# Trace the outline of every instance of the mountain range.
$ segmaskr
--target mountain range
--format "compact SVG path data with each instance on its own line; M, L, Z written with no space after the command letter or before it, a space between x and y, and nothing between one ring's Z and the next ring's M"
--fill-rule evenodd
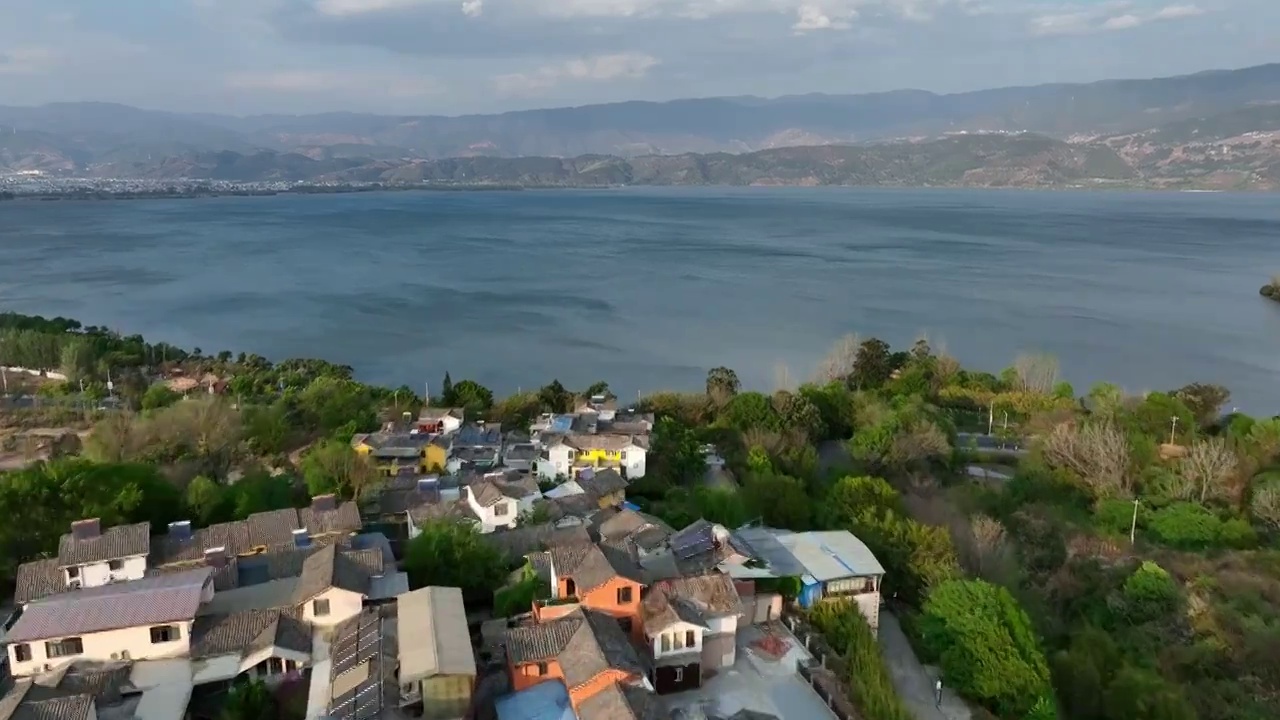
M90 177L185 178L262 181L514 183L527 185L674 184L830 184L1055 186L1115 184L1172 187L1280 189L1280 64L1165 78L1007 88L946 95L910 90L858 95L800 95L775 98L735 97L620 103L456 117L334 113L297 116L269 115L245 117L153 111L106 103L62 103L33 107L0 107L0 172L31 171Z

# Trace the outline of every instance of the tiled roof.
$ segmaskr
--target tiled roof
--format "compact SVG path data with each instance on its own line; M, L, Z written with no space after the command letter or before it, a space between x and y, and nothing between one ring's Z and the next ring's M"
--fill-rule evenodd
M425 490L420 489L415 485L408 488L387 489L378 494L379 512L384 515L392 515L409 511L414 508L434 504L441 503L441 492L438 486Z
M247 520L216 524L192 531L190 538L182 539L169 534L156 536L151 539L152 566L165 564L203 560L205 550L222 547L230 555L248 554L261 547L270 548L294 547L293 531L306 527L313 539L322 535L358 532L362 525L358 508L354 503L348 502L336 506L334 510L318 510L309 507L301 510L290 508L253 514Z
M409 513L410 519L415 526L420 526L427 522L435 520L453 520L474 522L478 520L466 499L461 499L452 501L445 501L438 503L410 508Z
M283 608L252 610L225 615L202 616L197 618L193 626L191 642L191 657L197 659L229 654L244 655L274 646L303 653L310 653L312 648L312 635L309 626L300 619L296 610Z
M605 584L614 578L620 576L642 583L641 569L636 566L626 557L612 548L604 548L588 543L553 547L549 550L557 577L571 577L580 592L590 591Z
M563 441L571 447L582 451L598 450L615 451L624 449L633 445L646 450L649 443L647 437L619 434L605 434L576 434L564 436Z
M669 716L662 706L656 695L643 688L614 683L581 702L577 712L578 720L666 720Z
M640 617L646 633L650 635L660 632L679 622L686 622L706 627L706 621L692 604L659 589L654 589L645 597L640 608Z
M15 593L15 602L24 603L67 591L66 580L57 558L49 558L21 564L17 567Z
M363 525L358 506L355 502L345 502L338 505L332 510L318 510L311 507L302 508L297 511L300 524L313 536L334 533L352 533L360 531Z
M150 523L143 523L111 527L92 538L77 538L71 533L62 535L59 545L58 560L61 567L87 564L136 556L146 556L150 551Z
M7 638L11 642L22 642L97 632L113 629L157 624L192 619L201 603L202 591L211 574L210 568L199 568L190 571L153 576L140 580L73 591L32 603L12 628Z
M502 492L494 482L487 480L482 480L467 486L477 504L483 507L492 507L502 500L504 496Z
M82 694L67 695L41 700L32 700L30 694L23 688L32 687L27 681L21 684L0 702L0 720L84 720L92 715L94 699L92 695Z
M613 617L588 610L578 609L564 617L530 626L510 629L507 634L507 649L511 661L516 664L545 661L554 659L559 662L567 686L572 690L611 668L628 673L643 674L644 667L626 635Z
M455 418L459 420L463 420L465 416L465 408L449 408L425 407L420 410L419 421L427 422L440 420L447 416Z
M603 469L594 472L589 475L584 471L578 478L579 485L589 494L593 494L597 496L604 496L628 488L628 482L614 469Z
M327 546L308 557L304 563L294 595L294 604L303 603L333 587L341 588L356 593L367 594L370 576L382 574L382 553L375 549L339 553L335 546Z
M521 473L507 473L500 477L495 477L492 481L504 496L515 499L520 499L537 495L541 493L537 480L529 474Z
M708 573L701 575L680 577L662 581L656 585L655 591L661 589L673 597L690 602L704 615L717 616L737 614L741 612L741 600L731 578L721 573Z
M590 539L585 528L581 526L566 528L557 528L552 522L535 525L521 525L513 529L500 531L483 535L482 539L499 549L503 554L512 559L521 557L533 552L559 545L588 543Z

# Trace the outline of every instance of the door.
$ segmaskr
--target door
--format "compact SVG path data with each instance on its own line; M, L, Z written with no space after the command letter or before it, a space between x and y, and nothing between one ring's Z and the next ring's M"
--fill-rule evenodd
M660 666L655 669L654 685L656 692L660 694L667 694L685 691L700 687L700 664L695 662L685 665Z

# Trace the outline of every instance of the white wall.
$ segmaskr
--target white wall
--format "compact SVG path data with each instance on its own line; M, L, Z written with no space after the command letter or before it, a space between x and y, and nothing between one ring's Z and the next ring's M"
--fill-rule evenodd
M687 653L695 651L701 653L702 649L704 628L685 622L678 622L651 636L652 650L654 659L660 659L668 656ZM684 643L688 631L693 631L695 635L695 643L692 647ZM669 638L669 645L670 649L664 652L662 648L662 640L664 636ZM682 648L676 649L675 641L678 636L682 644Z
M515 500L505 497L494 505L490 507L484 507L477 502L473 493L468 487L467 494L468 505L480 520L482 533L490 533L500 527L510 529L516 526L520 510ZM505 509L505 513L501 515L496 514L499 508Z
M16 643L8 646L9 660L13 675L23 676L41 672L46 663L54 667L75 660L89 660L105 662L115 659L123 659L123 653L127 651L131 660L161 659L187 655L190 649L191 621L172 623L180 628L180 639L163 643L151 643L150 626L131 627L81 635L83 650L81 655L48 658L46 652L46 639L25 643L31 650L31 660L21 663L16 661ZM54 641L63 638L49 638Z
M570 455L573 450L563 443L547 448L548 459L537 461L537 474L544 479L553 480L560 476L564 476L570 473L572 462Z
M625 448L626 458L622 463L626 469L626 476L628 480L643 477L645 473L647 452L644 449L634 445Z
M111 572L109 562L102 562L79 566L79 577L81 581L81 587L95 587L107 584L111 582L119 582L142 579L147 569L146 556L142 555L123 559L123 568ZM65 579L70 582L68 570L64 568L63 573Z
M462 422L463 421L451 415L446 415L441 419L441 423L443 434L450 434L460 429Z
M712 634L723 634L736 632L737 626L737 615L728 615L721 617L713 618L708 621L708 631Z
M324 627L332 627L360 613L363 608L363 595L340 588L331 588L302 605L302 614L305 621ZM317 617L314 613L314 603L316 599L329 600L329 614Z

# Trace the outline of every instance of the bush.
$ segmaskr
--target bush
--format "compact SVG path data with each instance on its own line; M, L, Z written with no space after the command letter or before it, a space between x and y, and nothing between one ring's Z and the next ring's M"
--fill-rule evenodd
M1094 524L1098 529L1109 533L1125 535L1129 534L1133 521L1134 504L1130 501L1119 499L1106 499L1098 502L1094 512ZM1140 508L1139 517L1139 524L1144 520L1143 513Z
M1131 623L1138 624L1158 619L1175 611L1180 603L1179 587L1167 571L1154 562L1146 561L1124 582L1122 590L1126 613Z
M853 692L852 699L864 720L912 720L913 717L897 694L880 652L878 644L857 604L851 601L823 602L809 614L809 618L817 630L823 634L834 649L841 654L848 664L850 673L849 682Z
M1218 541L1221 546L1239 549L1248 549L1256 546L1258 541L1257 533L1247 521L1241 518L1233 517L1223 522L1220 529Z
M951 580L938 586L929 595L920 618L919 631L927 653L938 657L947 681L961 693L986 705L1002 716L1024 716L1033 711L1040 699L1051 694L1047 663L1028 617L1006 589L979 580Z
M1150 533L1161 543L1182 549L1198 549L1213 546L1219 541L1222 523L1215 514L1203 506L1195 503L1180 502L1172 504L1153 513L1148 524Z

